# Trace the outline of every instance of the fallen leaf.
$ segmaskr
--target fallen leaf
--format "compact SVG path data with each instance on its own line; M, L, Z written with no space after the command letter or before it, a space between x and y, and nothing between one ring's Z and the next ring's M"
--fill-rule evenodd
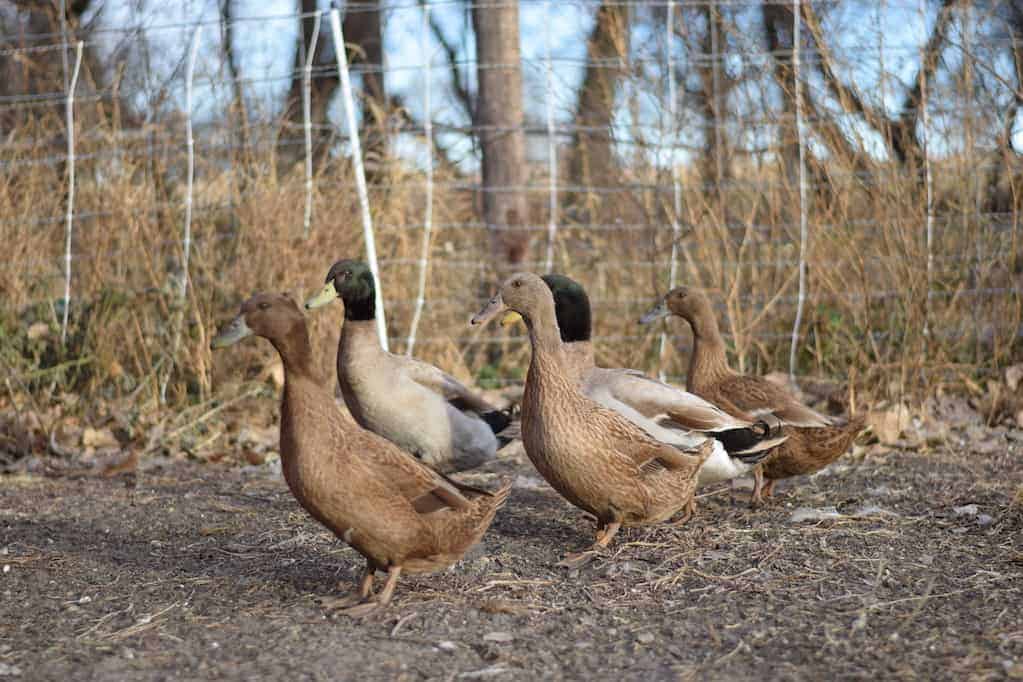
M485 600L481 603L479 609L487 613L496 614L501 613L515 615L521 615L529 612L529 608L520 602L507 599L494 598Z
M1023 364L1016 364L1006 368L1004 376L1006 384L1011 391L1016 392L1022 381L1023 383Z
M870 412L867 417L867 422L877 437L880 443L890 445L897 443L903 433L911 424L909 409L902 404L886 410Z
M95 429L87 426L82 433L81 442L82 446L88 448L115 448L120 447L120 444L110 429Z
M29 339L34 341L46 337L49 333L49 325L44 322L36 322L28 327L26 334Z
M124 457L109 463L102 469L101 476L106 477L113 477L124 473L128 473L136 470L139 462L139 452L136 450L132 450Z

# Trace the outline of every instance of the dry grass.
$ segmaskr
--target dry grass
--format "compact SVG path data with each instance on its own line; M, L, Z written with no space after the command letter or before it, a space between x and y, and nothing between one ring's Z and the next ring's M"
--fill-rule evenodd
M309 239L302 239L303 183L301 167L283 168L269 146L231 157L210 145L199 145L189 295L183 307L175 297L183 217L183 147L176 127L157 127L132 137L99 127L80 135L71 322L67 347L59 344L65 198L64 165L40 160L60 151L40 142L57 122L42 119L14 134L10 170L0 181L0 235L9 256L0 271L2 355L10 392L32 394L41 405L66 390L91 398L155 401L165 380L168 403L178 406L203 400L225 379L256 376L271 355L265 345L249 344L213 358L207 346L214 329L246 297L257 290L287 290L300 298L318 285L332 260L364 253L351 169L344 161L328 164L317 176L313 230ZM977 211L966 158L936 162L934 262L928 297L923 183L885 166L871 167L876 182L868 184L836 163L822 168L810 194L809 294L798 371L845 380L854 375L860 389L881 398L981 377L1012 360L1021 315L1016 268L1018 203L1010 186L1008 212L994 215ZM797 187L774 165L733 167L733 180L718 190L691 173L683 181L682 281L708 288L722 306L721 322L733 341L738 364L749 371L785 369L795 307L799 217ZM659 328L640 328L634 320L666 286L671 237L671 183L663 169L630 166L620 186L588 200L565 192L554 268L583 281L595 303L600 362L682 374L689 335L677 321L668 323L673 347L658 360ZM471 330L465 322L497 279L484 232L477 224L474 191L455 185L465 180L443 172L438 174L429 285L416 353L468 377L514 380L522 374L528 351L521 339L501 341L501 329ZM413 311L424 205L423 174L397 160L382 166L371 194L390 333L401 351ZM535 236L530 267L536 269L545 247L546 181L538 176L530 199ZM315 336L328 367L341 306L312 318Z

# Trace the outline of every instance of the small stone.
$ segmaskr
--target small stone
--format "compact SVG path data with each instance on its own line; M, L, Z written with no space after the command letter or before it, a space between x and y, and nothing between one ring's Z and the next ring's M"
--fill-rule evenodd
M457 649L457 645L454 642L445 640L437 643L437 648L443 651L449 652L453 652Z
M804 507L800 507L793 511L789 519L790 523L800 523L806 521L820 521L828 519L838 519L843 518L843 515L837 511L836 507L830 506L819 509Z
M952 511L957 516L961 516L965 515L969 516L973 516L977 515L979 510L977 504L969 504L961 506L954 507Z
M11 565L9 564L4 564L2 570L2 571L5 575L11 571Z
M508 632L499 631L497 632L490 632L483 636L484 641L500 643L506 643L511 642L515 639L514 635Z
M16 676L20 676L22 672L20 668L15 665L0 662L0 677L5 676L15 677Z
M992 516L987 514L979 514L976 518L977 524L982 527L985 527L991 524L994 520Z
M651 644L655 640L655 636L649 632L642 632L637 635L636 639L640 644L647 645Z

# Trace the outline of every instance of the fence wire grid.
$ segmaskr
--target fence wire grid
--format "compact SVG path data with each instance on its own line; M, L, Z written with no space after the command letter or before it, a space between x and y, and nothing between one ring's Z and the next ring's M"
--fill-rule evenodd
M162 402L204 397L239 364L213 361L207 347L214 328L254 291L284 289L300 298L313 290L336 258L365 257L378 274L379 332L384 347L423 357L491 387L521 380L529 348L521 329L470 329L466 321L506 273L520 269L568 274L585 285L592 300L599 361L683 381L691 337L679 321L640 328L637 317L672 285L707 289L740 369L852 379L887 397L924 386L989 377L1017 359L1020 323L1018 108L1023 98L1023 10L1010 2L977 5L953 0L569 2L361 2L335 8L299 0L293 13L260 14L260 3L235 1L164 4L110 0L36 7L0 0L0 232L8 251L0 269L2 358L14 380L41 391L64 377L75 390L121 395L151 386ZM338 306L311 319L318 347L329 357L341 314ZM487 102L482 80L496 76L522 92L521 102ZM488 176L492 141L519 146L497 182ZM484 61L487 22L501 28L508 59ZM510 201L519 208L494 217L489 205ZM263 348L238 351L244 363Z

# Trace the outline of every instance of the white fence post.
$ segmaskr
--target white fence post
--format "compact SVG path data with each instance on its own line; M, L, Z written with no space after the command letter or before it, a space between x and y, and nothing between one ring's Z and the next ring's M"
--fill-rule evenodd
M422 16L420 40L420 49L424 59L424 95L423 99L424 113L424 135L427 149L426 166L426 188L423 233L420 255L417 295L407 343L406 355L412 356L416 340L417 331L425 302L426 288L432 228L434 179L432 113L431 91L432 85L432 55L428 44L430 9L430 4L427 0L422 3Z
M186 297L189 278L189 267L191 240L191 224L193 204L194 170L194 143L192 115L193 86L195 65L201 37L201 25L195 29L191 43L186 73L186 89L185 94L187 170L183 236L181 274L179 294L183 302Z
M550 273L553 267L553 258L558 219L558 175L557 142L555 135L555 119L553 69L551 53L550 21L550 0L545 0L544 5L544 53L546 77L545 90L548 144L549 204L548 239L545 260L545 272Z
M668 95L667 104L671 145L668 157L671 170L673 197L673 209L671 218L672 240L669 273L669 291L677 285L678 267L678 253L680 236L681 194L681 185L679 169L675 154L677 107L677 90L675 80L675 68L672 50L674 39L674 0L667 0L666 8L667 14L665 37L665 49L667 70L666 74ZM666 381L666 374L663 363L665 350L667 346L667 334L662 330L659 340L659 379Z
M313 34L308 49L302 75L302 96L305 151L305 207L303 225L303 238L308 240L311 230L311 224L313 205L313 170L311 120L311 73L319 36L322 14L317 12L314 18Z
M362 156L362 152L349 73L339 10L335 8L330 11L330 20L342 89L342 93L352 150L358 197L360 203L366 248L367 259L376 284L376 320L379 339L384 350L388 350L388 342L382 291L382 284L379 273L374 234Z
M74 211L75 185L75 140L74 117L74 98L81 66L84 45L83 41L78 41L75 46L76 56L72 76L67 90L66 103L68 188L65 228L65 272L64 303L61 328L61 341L62 345L66 344L67 331L71 299L72 255L72 242Z
M167 390L180 347L181 333L184 322L184 311L187 301L191 240L191 223L193 203L194 173L194 140L192 120L192 108L194 73L201 33L201 25L196 27L190 44L185 76L186 153L187 157L186 186L184 201L185 210L183 232L181 270L179 274L178 291L180 309L175 314L173 339L169 364L160 387L160 403L165 405Z
M925 176L926 208L925 236L926 242L926 289L925 298L929 299L932 284L933 258L932 244L933 240L933 185L929 152L929 123L927 81L923 61L925 57L925 47L921 46L921 66L919 70L921 119L922 124L921 139ZM927 36L926 0L920 0L919 11L923 25L923 35ZM923 332L926 341L930 335L929 320L929 306L925 300Z
M795 96L799 165L799 196L800 232L797 309L791 339L789 361L790 380L795 382L798 344L806 294L806 256L808 237L806 186L805 141L802 100L801 63L801 0L793 0L793 51L792 58Z

